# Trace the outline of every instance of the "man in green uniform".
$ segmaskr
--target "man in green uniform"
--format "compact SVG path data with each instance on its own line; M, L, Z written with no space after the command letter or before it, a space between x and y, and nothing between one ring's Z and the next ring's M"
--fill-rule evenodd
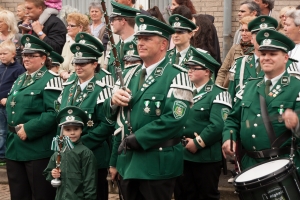
M10 189L11 200L28 199L46 199L53 200L55 195L55 191L49 182L48 183L42 175L43 171L46 167L50 157L53 153L50 148L51 142L56 133L56 123L55 119L56 113L53 106L55 101L58 97L62 89L62 84L59 76L55 76L48 71L46 66L49 62L48 56L52 49L50 46L34 36L28 35L24 35L21 40L24 49L22 55L25 67L27 72L19 76L15 82L8 96L6 107L7 113L9 131L7 137L6 150L7 162L7 171Z
M271 17L267 16L260 16L252 20L248 25L248 29L252 34L252 39L251 41L254 45L254 55L248 55L237 58L234 64L229 71L231 73L229 86L228 90L233 99L235 97L237 92L250 80L258 77L262 77L265 73L261 70L261 66L259 58L260 56L259 45L256 41L256 36L258 31L268 29L275 30L278 25L277 20ZM295 76L300 75L300 73L297 68L295 64L295 60L289 59L286 65L288 73L289 73Z
M257 35L257 41L260 46L260 61L262 69L265 73L264 78L249 81L243 89L236 94L237 100L230 114L225 122L225 126L223 132L223 152L227 154L234 155L230 148L230 135L232 134L233 142L232 140L234 150L236 138L241 138L241 143L247 152L242 159L242 168L243 170L263 161L276 157L288 157L290 152L291 140L293 133L299 137L299 120L297 114L291 110L300 110L300 96L299 79L289 74L286 69L286 64L288 61L288 56L287 52L294 48L295 44L287 37L273 30L261 30ZM294 159L296 166L299 166L299 151L296 150ZM298 138L295 145L298 146Z
M135 23L134 18L138 12L139 13L141 12L140 11L136 9L118 3L114 1L111 1L111 3L113 10L110 16L110 21L113 28L114 33L120 36L120 40L116 45L117 55L118 53L117 58L114 57L113 50L110 51L108 65L107 70L112 73L113 79L117 80L116 76L115 67L115 61L116 59L120 61L121 67L123 71L124 69L123 57L124 55L124 44L133 40L134 38L134 27Z
M194 99L194 104L191 110L187 121L184 126L183 133L187 143L184 149L184 169L183 176L178 179L176 184L181 185L181 189L182 193L178 196L174 195L176 200L190 200L199 199L200 195L204 199L219 199L220 195L218 188L219 177L221 172L221 167L222 155L221 151L222 133L224 122L231 109L231 103L232 101L229 93L215 85L211 79L212 74L220 64L212 57L208 54L191 47L191 51L193 55L189 59L186 64L189 77L194 86Z
M98 176L97 195L97 199L108 199L108 183L106 179L107 175L107 169L109 165L110 152L108 144L109 138L113 133L114 125L111 121L106 119L103 112L103 103L105 99L111 96L114 81L110 73L103 69L100 69L97 59L102 56L103 48L102 43L96 38L86 33L81 32L76 35L74 44L69 48L74 54L74 58L73 62L75 67L75 73L63 84L64 88L58 100L59 105L61 110L67 106L75 106L80 108L88 114L89 119L87 125L83 129L82 140L83 144L93 151L94 154L97 159Z
M173 28L154 18L139 14L136 18L136 23L138 26L137 36L139 55L145 64L126 69L124 72L124 80L126 91L115 86L113 97L105 101L105 112L108 117L117 121L112 156L110 161L112 176L115 177L117 169L121 177L121 188L125 200L145 199L152 200L162 200L171 199L174 188L176 177L182 174L183 166L182 147L180 143L180 139L184 125L187 119L192 101L192 90L190 82L185 69L177 65L171 65L166 54L169 44L168 40L170 35L175 32Z
M197 27L192 21L180 15L176 14L174 14L169 18L169 22L175 30L175 32L172 36L173 43L175 44L175 47L171 50L168 51L168 55L170 63L172 64L176 64L182 66L184 66L185 63L189 58L192 54L191 48L190 41L193 35L193 29L194 31Z
M43 173L46 177L46 180L50 181L57 188L55 200L67 199L74 200L94 200L97 196L96 188L97 184L97 174L96 159L92 151L82 144L81 137L83 127L86 126L89 119L86 113L78 107L68 106L61 110L58 114L56 118L61 130L61 134L52 140L52 148L57 151L52 156L47 167ZM58 144L62 145L61 150Z

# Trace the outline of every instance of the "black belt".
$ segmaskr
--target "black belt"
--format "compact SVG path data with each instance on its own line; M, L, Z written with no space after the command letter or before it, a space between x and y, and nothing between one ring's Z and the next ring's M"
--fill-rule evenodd
M8 128L10 132L17 133L14 126L12 126L8 125Z
M258 151L246 151L246 153L249 157L254 158L269 158L276 157L281 155L288 154L290 153L290 149L292 148L288 147L282 147L284 148L269 149Z
M171 139L157 145L155 145L152 147L150 148L152 149L163 148L167 147L174 146L181 142L181 139L179 138L173 138L175 139Z

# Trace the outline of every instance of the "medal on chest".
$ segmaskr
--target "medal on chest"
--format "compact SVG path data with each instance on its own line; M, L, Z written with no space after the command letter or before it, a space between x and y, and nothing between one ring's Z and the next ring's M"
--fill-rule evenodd
M88 128L89 127L93 127L94 123L92 119L91 120L92 115L90 114L88 114L89 118L88 122L87 123Z
M147 115L150 111L150 109L149 106L150 102L151 101L147 100L145 102L144 100L145 109L144 107L144 111Z
M161 114L161 108L160 110L161 102L160 101L156 101L155 104L156 108L155 112L157 116L160 116Z
M282 123L283 121L282 115L284 112L283 105L280 105L280 108L278 110L279 115L278 118L278 122Z

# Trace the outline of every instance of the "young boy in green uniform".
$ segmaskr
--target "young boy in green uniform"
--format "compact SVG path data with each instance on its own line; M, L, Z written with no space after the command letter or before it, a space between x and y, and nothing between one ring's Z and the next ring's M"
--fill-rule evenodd
M96 160L92 151L82 144L81 139L80 139L83 127L88 121L88 117L84 111L77 107L69 106L60 111L57 116L57 120L61 129L61 135L53 139L52 147L56 147L61 143L63 144L59 148L59 152L55 152L52 156L47 167L43 172L49 182L60 177L61 181L60 185L52 185L58 187L56 193L55 199L80 200L86 199L91 200L95 200L97 195L96 190L97 177ZM59 154L61 157L60 163L56 162Z

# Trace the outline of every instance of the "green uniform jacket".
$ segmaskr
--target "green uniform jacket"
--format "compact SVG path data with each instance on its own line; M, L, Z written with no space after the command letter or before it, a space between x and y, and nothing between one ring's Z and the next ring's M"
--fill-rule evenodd
M82 92L73 105L73 98L75 94L78 82L78 78L75 72L64 84L64 88L59 98L60 110L68 106L76 106L80 108L85 111L88 115L90 119L87 125L84 126L83 133L81 137L82 143L95 153L94 154L97 159L97 168L107 168L109 165L110 152L109 147L107 142L109 138L113 133L114 129L114 123L111 121L106 119L104 115L103 108L103 103L105 99L111 96L112 92L113 84L113 80L109 72L102 69L99 73L95 73L94 77Z
M20 124L24 124L24 128L28 138L24 142L14 132L8 132L6 144L6 157L9 159L19 161L27 161L41 159L50 157L54 152L50 150L52 138L56 135L56 114L54 107L54 103L62 89L62 85L60 77L54 75L47 70L45 66L38 70L32 79L32 80L27 86L23 86L26 77L25 73L19 76L8 95L6 106L8 125L13 126Z
M197 152L193 154L184 147L184 160L195 162L204 163L221 161L222 159L221 149L222 135L224 121L229 113L231 108L231 104L232 100L228 92L214 85L213 81L209 79L209 81L199 92L193 99L194 100L194 104L191 110L187 121L184 128L183 135L187 138L194 138L194 142L198 148ZM194 132L196 133L201 137L202 141L205 145L204 148L199 145L195 138Z
M107 71L109 71L114 79L115 80L119 79L117 77L117 76L115 64L115 58L112 50L111 49L108 62ZM121 40L116 44L116 48L118 56L117 55L119 62L120 60L120 66L123 72L124 68L124 63L123 58L124 57L120 58L120 52Z
M61 175L61 185L57 188L55 200L96 200L97 195L96 190L97 180L97 176L96 159L91 151L79 141L77 141L74 146L73 150L66 149L61 155L61 161L60 165ZM47 167L43 173L45 177L46 175L46 180L50 181L54 179L51 174L51 172L55 167L56 169L57 152L55 152L50 159Z
M138 91L138 86L140 78L141 65L126 69L124 73L124 77L125 85L132 91L132 97L130 103L131 112L130 114L132 130L143 150L135 151L127 149L126 154L124 151L118 157L117 150L122 139L125 136L130 134L126 124L128 107L119 108L119 112L113 113L110 107L110 98L104 102L107 116L113 117L113 114L118 114L117 121L117 129L115 132L115 137L110 165L116 167L121 176L125 179L136 179L155 180L166 179L178 176L183 172L183 151L180 143L174 146L162 148L153 148L153 147L173 138L181 138L183 127L188 117L192 99L191 84L187 75L186 70L180 67L170 65L166 57L146 79L142 88ZM119 80L115 86L117 88Z
M176 47L175 47L172 49L167 51L167 56L169 60L170 65L171 64L175 64L176 58ZM184 67L185 67L185 61L186 63L191 55L192 57L192 52L190 46L185 56L185 57L179 65L179 66Z
M288 108L295 110L300 110L300 86L300 81L286 72L281 78L266 97L265 92L265 81L261 79L249 81L243 90L239 91L236 96L237 97L237 101L233 107L232 111L225 122L223 133L223 142L230 139L230 131L233 130L233 140L235 141L237 137L239 137L244 148L248 151L256 151L270 149L271 146L262 118L259 97L260 94L264 96L266 100L267 108L270 117L278 116L280 107L282 106L284 110ZM277 119L271 121L277 138L287 130L285 124L276 118ZM245 155L242 160L242 168L245 169L265 160L268 158L259 159L255 159ZM299 151L296 151L294 160L297 166L300 166L299 159ZM290 139L280 146L283 147L290 145ZM297 138L297 145L299 142ZM287 157L288 155L283 156Z
M245 56L244 56L237 58L234 64L229 71L231 73L230 77L230 81L228 91L230 94L233 99L234 97L234 102L236 101L235 97L237 92L241 89L240 86L240 80L243 85L247 84L248 81L259 77L263 77L265 73L261 70L259 74L256 74L256 65L255 56L253 55L249 55L246 60L244 73L241 73L241 69L242 61ZM286 65L287 71L288 73L293 75L295 76L299 76L300 74L297 67L296 62L295 64L296 61L290 58L289 59Z

